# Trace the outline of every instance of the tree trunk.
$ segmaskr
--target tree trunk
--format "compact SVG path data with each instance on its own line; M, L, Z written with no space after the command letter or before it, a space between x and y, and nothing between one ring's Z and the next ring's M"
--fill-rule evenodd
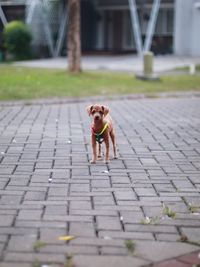
M81 48L80 27L80 0L68 0L68 31L67 35L68 63L68 69L70 72L79 73L81 70Z

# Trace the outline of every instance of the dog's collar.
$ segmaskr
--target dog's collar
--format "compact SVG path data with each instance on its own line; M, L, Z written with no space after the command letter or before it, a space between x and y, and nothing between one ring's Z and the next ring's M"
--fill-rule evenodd
M100 144L103 142L103 137L102 136L106 129L107 129L108 125L108 123L106 123L100 133L97 133L95 132L93 127L91 128L93 133L95 136L96 141Z

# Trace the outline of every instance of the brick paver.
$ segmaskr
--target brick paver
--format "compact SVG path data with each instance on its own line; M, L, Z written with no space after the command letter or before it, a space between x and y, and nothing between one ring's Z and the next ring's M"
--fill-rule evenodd
M40 102L29 105L16 102L0 104L0 261L0 267L23 267L44 266L62 267L67 263L78 267L119 266L154 266L158 267L165 266L187 267L199 264L200 240L200 98L183 98L149 99L117 99L105 102L111 110L116 132L119 158L106 165L100 160L95 166L88 163L91 156L89 120L84 107L92 103L88 101L76 103L58 103ZM70 241L60 241L58 237L72 234L74 239ZM131 240L127 249L127 240ZM130 252L132 244L134 252ZM67 258L72 254L72 259Z

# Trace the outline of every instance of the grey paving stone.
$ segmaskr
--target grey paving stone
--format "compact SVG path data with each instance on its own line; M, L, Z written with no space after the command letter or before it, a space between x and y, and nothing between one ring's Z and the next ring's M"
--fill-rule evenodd
M66 228L66 221L64 219L61 221L57 221L53 220L53 222L51 221L31 221L17 220L15 224L15 226L19 227L30 228L28 227L33 228L31 227L36 228Z
M125 190L121 191L117 191L115 192L115 196L117 201L124 200L136 200L136 196L134 192L131 190Z
M8 237L8 235L0 235L0 243L5 243L7 241Z
M139 241L137 242L136 251L137 255L150 261L157 262L162 261L166 259L174 258L185 254L190 252L197 251L197 247L188 244L173 242L166 242L146 241Z
M39 220L41 218L42 214L43 211L41 210L20 210L18 214L17 219L22 220Z
M25 198L23 199L28 200L35 200L39 201L40 200L44 200L45 198L45 192L36 191L34 192L28 192L25 194Z
M97 179L99 180L92 180L91 186L93 187L97 187L97 188L101 187L105 188L103 187L110 187L110 181L108 180L101 180Z
M15 171L16 175L18 173L22 174L23 173L31 173L33 171L34 167L33 165L27 166L29 165L25 166L27 165L20 166L18 165Z
M33 267L31 265L33 264L30 263L14 263L14 266L17 267ZM12 267L13 266L13 262L3 262L3 264L2 262L0 266L3 267Z
M117 211L113 210L113 208L112 206L109 210L93 209L89 210L85 209L70 209L70 214L73 215L82 215L95 216L99 216L103 215L108 216L118 216Z
M200 229L198 226L197 228L193 227L187 227L189 228L182 227L181 230L183 234L187 236L190 241L200 242Z
M143 214L141 210L139 211L120 211L120 220L125 224L131 223L135 223L140 222L143 217Z
M43 247L40 251L44 253L56 253L54 252L60 253L72 255L97 255L98 253L98 247L92 246L83 246L73 245L73 246L69 244L68 245L64 244L60 244L58 245L48 245Z
M0 181L0 189L4 189L4 188L7 183L6 181L4 182L5 181Z
M69 234L76 237L78 236L87 237L94 237L96 236L94 224L92 223L76 222L72 222L74 223L70 223L69 230Z
M59 222L59 221L62 222L80 222L78 221L87 222L91 222L92 220L92 216L86 216L82 215L84 216L76 215L65 215L67 216L61 215L46 215L42 218L46 221L50 221L48 222L54 221L55 221L55 220Z
M89 201L82 201L76 200L78 201L70 201L70 209L80 209L87 210L91 209L91 202Z
M108 238L119 239L124 239L143 240L154 240L153 234L145 232L146 233L138 232L132 232L112 231L99 231L99 236L104 238Z
M174 226L158 225L154 224L156 225L147 224L149 225L139 224L125 224L125 227L126 231L142 232L159 233L170 234L170 233L174 234L178 234L178 231L176 227Z
M166 234L160 233L155 235L156 239L156 240L161 241L169 241L178 242L176 241L180 240L180 235L176 234L168 234L170 233Z
M73 192L89 192L90 191L89 184L72 184L70 188L70 191Z
M131 267L135 266L135 267L139 266L143 266L149 262L146 261L141 259L125 256L127 257L117 256L75 256L74 258L74 262L77 267L94 267L94 261L95 263L95 267L103 267L101 266L110 267L116 267L114 266L122 267L126 266L127 267Z
M143 165L148 166L156 166L159 164L154 160L156 159L150 158L140 158L140 162L141 161Z
M12 225L14 220L14 216L12 215L1 215L0 218L0 227L5 226L11 226Z
M156 191L152 188L135 188L135 190L136 194L140 197L141 196L157 196L157 195Z
M102 205L111 205L115 206L115 204L113 196L96 196L92 199L94 200L94 204L95 206Z
M2 255L3 251L3 250L5 246L5 244L1 243L0 244L0 252Z
M1 227L0 230L0 234L7 235L27 235L31 234L32 235L36 235L38 230L36 229L38 228L33 228L29 227L31 228L25 227L27 228L16 227L14 226L10 227L6 226L8 227Z
M35 235L31 234L33 235L29 235L17 236L18 235L12 236L9 240L8 247L8 251L22 252L33 251L33 246L37 238L37 237L36 233Z
M197 250L198 247L176 242L181 233L187 235L190 240L199 241L200 217L189 210L189 204L196 206L199 213L200 193L200 167L199 163L200 153L200 111L199 98L184 98L149 99L135 100L124 98L111 101L106 101L111 111L117 138L117 144L119 156L118 160L111 160L107 166L100 160L95 166L88 163L91 156L90 135L90 122L84 108L91 101L75 103L52 103L45 104L47 100L37 101L32 105L14 102L5 104L0 103L0 130L1 134L0 143L0 152L4 151L0 156L0 260L0 266L11 267L31 267L36 255L42 263L50 264L52 261L52 267L60 267L64 262L66 253L73 253L77 262L77 267L92 266L94 262L100 266L143 266L152 262L173 257ZM137 257L128 257L124 241L130 238L135 241ZM176 214L176 219L171 219L162 215L163 203L171 208ZM39 253L32 253L32 245L36 240L46 242L46 246L42 247ZM74 239L68 242L58 240L58 236L75 235ZM140 220L147 216L156 222L144 224Z
M6 188L6 193L8 190L8 193L13 194L19 195L24 193L26 191L31 191L46 192L47 190L47 183L45 186L39 187L33 184L29 184L29 186L10 186L10 183ZM22 191L24 192L21 192Z
M29 180L29 176L28 178L21 178L20 176L17 178L13 178L10 180L8 185L11 187L14 186L24 186L28 185Z
M48 193L48 197L53 196L67 196L68 192L68 186L64 185L66 186L63 188L57 188L53 187L55 188L50 188Z
M10 204L20 204L21 200L22 200L22 196L20 195L21 196L11 195L3 195L0 200L0 205L3 204L7 204L5 205Z
M6 187L7 190L0 190L0 194L3 196L4 195L8 195L12 196L13 195L18 196L22 196L24 193L24 191L9 190L8 191L8 187Z
M122 227L120 223L119 218L115 217L107 216L97 216L97 221L98 229L101 230L121 230Z
M102 247L101 250L102 255L112 255L121 256L119 255L127 256L128 254L128 252L126 248L116 247Z
M117 185L122 184L130 184L130 179L127 175L127 178L126 176L120 177L114 177L112 176L111 178L112 184L119 184Z
M44 214L47 215L67 215L67 205L48 205L47 207L46 205L45 212Z
M61 245L63 242L62 243L59 239L60 236L65 236L66 234L66 229L57 229L47 228L48 227L40 229L40 241L45 243L46 244L57 244Z
M144 205L143 209L145 216L151 217L155 217L154 218L162 216L163 211L163 207L145 207Z
M1 205L0 208L0 215L16 215L17 213L17 208L16 210L10 209L11 210L7 209L9 210L5 209L7 208L7 205L4 206L3 204L3 208L4 208L3 210Z
M50 253L42 253L35 255L35 253L12 252L8 252L5 256L5 261L16 262L16 263L23 262L36 262L36 260L40 262L50 263L54 262L58 262L63 263L65 260L65 256L60 254L54 253L48 254Z

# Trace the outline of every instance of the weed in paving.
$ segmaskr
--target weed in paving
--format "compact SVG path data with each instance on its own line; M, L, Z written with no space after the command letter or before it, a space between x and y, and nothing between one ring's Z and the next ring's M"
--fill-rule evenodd
M35 259L33 263L32 262L32 267L41 267L41 264L38 259Z
M194 204L189 203L188 206L188 210L192 213L197 213L199 208L199 207L192 205Z
M193 245L198 246L200 247L200 242L191 240L189 240L189 238L185 235L183 233L177 241L182 242Z
M153 225L159 224L160 218L159 216L151 217L151 218L146 216L146 217L141 219L140 223L146 225L150 224Z
M74 263L73 262L73 255L69 254L68 254L66 256L66 261L64 265L64 267L75 267Z
M36 252L38 252L40 249L41 248L46 246L46 243L38 240L33 244L33 250Z
M172 210L170 207L163 205L163 214L173 219L175 219L176 215L177 214L173 211Z
M135 250L136 246L135 242L131 240L127 239L129 240L126 240L124 241L126 249L127 249L130 255L134 255Z

